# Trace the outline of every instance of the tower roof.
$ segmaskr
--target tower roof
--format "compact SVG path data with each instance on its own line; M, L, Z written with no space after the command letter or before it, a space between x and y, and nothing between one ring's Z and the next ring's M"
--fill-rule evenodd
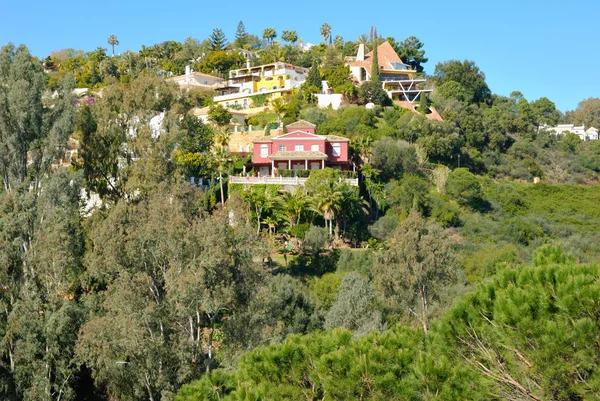
M391 63L399 63L403 64L401 59L387 40L377 47L378 55L378 60L380 69L395 69ZM371 75L372 63L373 50L364 56L364 60L352 62L352 66L357 66L364 67L367 72Z

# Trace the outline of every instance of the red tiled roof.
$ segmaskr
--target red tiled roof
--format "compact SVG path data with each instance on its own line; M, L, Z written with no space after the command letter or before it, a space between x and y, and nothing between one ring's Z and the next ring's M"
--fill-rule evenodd
M316 125L304 120L299 120L286 126L287 129L294 128L316 128Z

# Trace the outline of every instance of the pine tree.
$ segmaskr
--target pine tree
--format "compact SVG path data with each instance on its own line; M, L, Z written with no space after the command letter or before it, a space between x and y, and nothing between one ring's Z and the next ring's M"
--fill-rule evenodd
M217 28L215 28L209 37L209 41L210 43L209 47L211 51L217 51L222 50L226 47L227 41L227 40L224 33L221 29Z
M373 45L372 60L371 77L371 81L374 82L380 82L379 68L378 57L378 51L377 47L378 43L376 39Z
M248 34L245 29L244 23L240 20L237 26L234 43L236 48L242 48L247 44L248 38Z

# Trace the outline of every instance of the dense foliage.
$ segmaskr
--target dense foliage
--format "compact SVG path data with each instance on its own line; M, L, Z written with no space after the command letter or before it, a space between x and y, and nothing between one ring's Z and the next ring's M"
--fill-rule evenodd
M419 113L397 107L376 81L355 87L343 59L356 53L359 42L371 49L379 41L376 32L352 42L331 34L329 23L321 26L322 43L304 51L296 31L267 28L258 35L249 34L241 21L232 44L218 27L207 40L170 41L109 57L103 47L87 53L71 50L56 52L39 62L22 46L5 45L0 55L0 399L14 401L265 399L598 399L598 259L600 141L581 141L575 133L558 136L545 129L559 121L590 125L598 122L598 99L588 99L563 116L546 97L528 102L519 91L505 97L492 94L473 60L438 63L432 76L424 75L425 45L414 37L389 43L424 77L434 93L420 102ZM292 189L276 185L227 185L228 175L241 174L245 161L228 150L230 111L220 106L211 106L207 124L194 117L193 108L211 104L213 93L183 90L162 78L183 72L186 65L207 73L223 74L246 63L239 50L249 51L251 64L284 61L312 68L308 85L274 102L261 98L267 110L244 123L265 127L280 120L286 125L301 118L318 125L318 134L347 136L356 172L329 169L288 173L308 178L306 184ZM316 108L313 102L323 80L347 101L339 110ZM444 121L428 119L428 106L438 110ZM93 89L77 101L74 86ZM119 39L112 34L106 42L114 49ZM358 177L360 186L350 186L345 179Z

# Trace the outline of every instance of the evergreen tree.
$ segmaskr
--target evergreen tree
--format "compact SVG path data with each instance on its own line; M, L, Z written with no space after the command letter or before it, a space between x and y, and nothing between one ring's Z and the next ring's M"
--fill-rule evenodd
M398 45L397 50L398 54L402 60L404 62L410 65L415 70L418 72L423 72L423 67L421 64L425 63L429 60L424 56L426 51L422 49L424 45L417 37L411 36Z
M378 51L377 47L378 43L376 39L373 45L372 59L371 76L371 81L379 83L380 81L379 68L378 55Z
M214 28L209 38L210 43L209 48L211 51L215 51L224 50L227 44L227 40L223 31L218 28Z
M424 93L421 93L419 96L419 103L418 110L421 114L425 114L424 115L428 113L428 105L427 98Z
M322 89L322 83L320 71L319 66L316 60L314 60L312 66L309 71L306 82L307 87L313 87L318 88L320 92Z
M248 41L248 34L245 29L244 23L240 20L237 26L237 29L235 35L235 39L234 44L236 48L244 48L244 45L246 45Z

